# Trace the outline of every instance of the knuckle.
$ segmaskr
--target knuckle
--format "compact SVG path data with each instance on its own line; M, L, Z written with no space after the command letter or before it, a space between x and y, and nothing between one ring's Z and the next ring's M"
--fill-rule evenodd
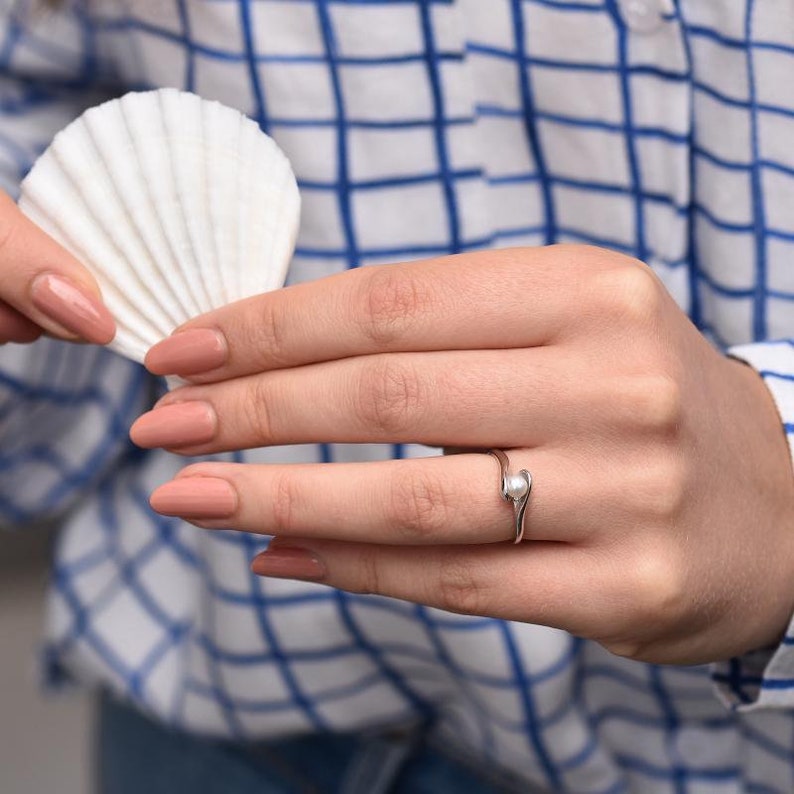
M671 453L651 469L652 487L648 488L648 495L645 506L646 513L668 525L676 522L684 511L687 495L687 475L686 468L682 461Z
M279 301L261 297L253 322L246 323L242 330L242 335L245 341L245 351L251 351L260 359L274 365L288 363L286 352L284 333L285 324L282 317L282 312L279 308Z
M361 378L358 410L368 429L373 429L388 437L396 437L401 435L409 428L413 416L422 403L419 381L411 367L406 364L404 359L399 359L393 355L386 354L375 358L363 370Z
M632 485L625 490L626 505L636 520L656 531L670 529L678 522L685 510L689 494L687 466L681 457L673 450L665 449L636 467L630 479Z
M297 484L295 479L285 472L275 476L272 488L271 510L272 514L272 526L268 528L272 535L288 534L296 528L296 505L298 501Z
M260 346L256 349L263 351L272 362L280 363L286 360L284 342L284 330L285 324L282 319L278 301L263 299L259 308L259 312L253 333L259 337L254 340Z
M431 541L447 526L448 508L443 492L439 484L426 474L412 473L401 473L395 478L391 492L389 509L391 526L398 532L403 539L416 543Z
M269 444L274 438L271 407L272 391L268 386L268 380L266 376L261 376L250 379L248 389L243 389L242 404L233 415L242 417L245 424L246 435L252 430L259 445Z
M475 574L471 563L460 559L451 560L440 563L437 581L437 585L433 600L445 611L474 615L483 614L484 602L482 583Z
M358 581L353 592L364 594L377 594L381 593L382 579L377 552L374 549L362 548L359 553L357 561Z
M430 296L426 287L420 286L420 281L415 275L403 269L395 269L387 266L374 268L363 281L362 287L364 291L363 308L359 319L363 332L376 349L390 348L398 342L419 312L429 304Z
M665 625L675 621L682 613L686 598L686 590L682 567L678 564L674 555L657 545L638 555L627 578L627 582L632 600L635 624L639 627L653 626L658 629Z
M608 314L626 324L642 326L650 322L660 311L664 293L661 284L649 267L638 263L627 265L599 274L600 285Z
M599 642L612 653L621 657L637 660L652 660L658 653L659 638L667 636L686 618L687 592L682 567L676 564L674 556L657 547L635 556L629 570L625 572L618 590L614 595L617 604L630 605L621 609L622 615L608 636L600 638Z
M665 374L654 374L635 379L628 395L624 395L635 424L661 438L673 438L677 436L682 427L684 416L684 402L681 384L672 376Z

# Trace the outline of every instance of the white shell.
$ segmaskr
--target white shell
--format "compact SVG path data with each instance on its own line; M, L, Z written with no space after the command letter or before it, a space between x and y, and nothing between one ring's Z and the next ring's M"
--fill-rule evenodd
M299 224L300 201L296 182L287 158L257 124L237 111L171 88L141 93L132 93L89 110L59 133L22 183L19 206L32 220L76 256L96 276L106 304L118 323L118 333L110 347L140 363L148 349L190 318L234 301L283 286Z

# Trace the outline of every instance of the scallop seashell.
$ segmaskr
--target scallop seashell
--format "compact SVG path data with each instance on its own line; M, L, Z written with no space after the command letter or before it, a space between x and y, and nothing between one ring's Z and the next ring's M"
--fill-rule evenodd
M141 93L132 93L90 109L58 134L22 183L19 206L31 219L83 262L96 277L107 305L117 320L118 334L110 346L123 355L140 362L149 348L190 318L231 302L282 286L294 247L299 222L300 200L295 179L285 154L254 122L235 110L173 88Z

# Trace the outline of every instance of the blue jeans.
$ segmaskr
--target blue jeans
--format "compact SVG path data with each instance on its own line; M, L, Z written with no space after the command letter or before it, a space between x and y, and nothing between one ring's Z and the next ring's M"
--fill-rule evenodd
M173 731L143 716L139 712L107 695L100 704L98 746L98 794L287 794L495 794L512 791L529 792L528 786L480 770L476 771L426 745L420 732L385 734L326 734L249 744L215 741Z

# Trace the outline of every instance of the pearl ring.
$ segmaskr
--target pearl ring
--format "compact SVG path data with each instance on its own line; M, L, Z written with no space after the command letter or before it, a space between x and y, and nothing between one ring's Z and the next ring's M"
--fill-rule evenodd
M524 530L524 517L528 502L532 485L532 476L528 470L522 468L518 474L510 474L509 469L509 460L504 451L497 449L491 449L486 453L496 458L500 466L501 484L500 492L503 500L513 503L515 522L515 532L514 543L518 544L523 540Z

